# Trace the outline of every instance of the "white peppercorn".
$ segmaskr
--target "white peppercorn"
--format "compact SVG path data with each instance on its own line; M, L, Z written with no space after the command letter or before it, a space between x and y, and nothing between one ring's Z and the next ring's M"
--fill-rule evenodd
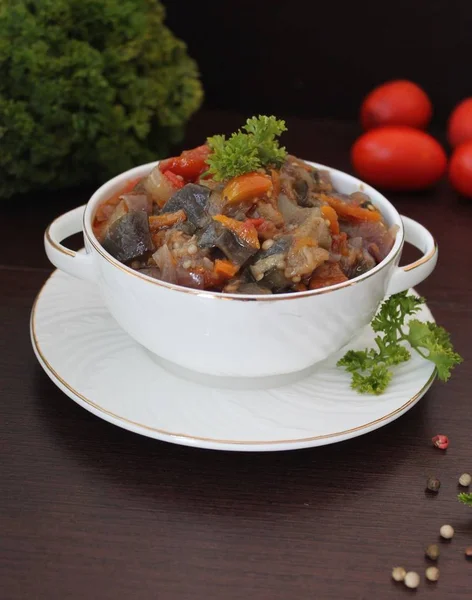
M472 476L468 473L464 473L460 476L459 481L459 485L463 486L464 487L469 487L472 482Z
M405 576L404 581L405 586L411 589L414 589L418 587L420 583L420 577L418 573L410 571L411 572L407 572Z
M452 526L446 524L446 525L441 526L440 531L440 536L445 539L451 539L454 535L454 530Z
M438 581L440 573L438 568L433 566L427 568L425 572L426 578L430 581L434 582Z
M395 581L400 582L404 580L406 574L406 570L402 567L394 567L392 570L392 577Z

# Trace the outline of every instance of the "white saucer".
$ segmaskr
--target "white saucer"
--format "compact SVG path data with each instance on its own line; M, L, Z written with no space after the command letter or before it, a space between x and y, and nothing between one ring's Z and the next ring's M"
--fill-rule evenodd
M433 365L416 355L407 363L398 368L387 392L378 397L360 395L350 389L350 376L334 365L338 357L333 357L299 380L264 388L266 382L235 388L228 383L181 373L161 364L121 329L106 310L94 285L55 271L39 293L32 311L31 330L33 348L40 363L53 382L67 395L90 412L118 426L146 436L183 445L222 450L245 451L272 451L304 448L334 443L367 433L391 422L413 407L431 386L435 377ZM368 327L352 346L359 349L372 344L374 334ZM428 307L424 307L418 318L425 320L433 319ZM185 333L176 331L185 344Z

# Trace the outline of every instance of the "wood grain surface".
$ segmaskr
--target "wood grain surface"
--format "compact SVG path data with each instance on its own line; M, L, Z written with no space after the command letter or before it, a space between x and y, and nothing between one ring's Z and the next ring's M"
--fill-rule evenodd
M181 447L144 438L112 426L81 409L54 386L37 363L29 342L28 319L34 297L51 270L42 249L42 231L53 217L87 200L90 189L38 195L2 203L0 225L0 387L0 595L1 599L220 600L397 599L412 593L390 579L391 566L402 565L423 575L427 563L423 555L424 546L437 540L440 525L450 522L457 532L451 543L441 543L440 580L436 585L422 581L416 597L460 600L472 597L472 563L464 558L464 548L472 543L472 510L456 502L457 480L462 471L472 471L472 375L470 371L472 327L472 203L459 199L443 181L433 192L390 197L400 212L424 223L438 240L441 255L436 272L418 289L425 294L436 319L450 331L455 345L466 360L446 386L437 382L418 405L396 422L365 436L343 443L310 450L269 454L222 453ZM285 143L294 154L349 171L349 148L358 131L355 125L290 118ZM243 119L237 114L202 112L192 121L186 143L195 145L209 132L233 130ZM439 432L450 436L450 448L444 453L431 447L431 437ZM443 482L438 496L424 494L427 475L436 475Z

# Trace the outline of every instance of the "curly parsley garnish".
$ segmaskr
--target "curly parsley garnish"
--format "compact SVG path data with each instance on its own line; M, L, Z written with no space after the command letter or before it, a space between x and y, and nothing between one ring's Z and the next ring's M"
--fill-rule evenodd
M458 500L464 504L472 507L472 493L467 493L463 492L458 494Z
M286 129L285 122L277 119L273 116L259 116L248 119L242 129L246 132L239 130L226 139L224 135L216 135L206 140L212 152L206 161L209 166L208 173L213 175L214 179L218 181L229 179L267 166L280 167L286 158L287 153L284 147L280 147L277 139Z
M454 366L462 362L460 355L455 352L445 329L432 322L424 322L414 319L405 324L406 317L416 315L425 299L407 295L405 291L392 296L383 303L378 313L371 323L372 329L379 334L375 339L377 348L358 351L350 350L336 363L352 374L351 387L361 393L365 393L379 395L385 391L393 375L391 367L410 360L410 351L401 343L406 342L424 358L433 362L436 367L438 378L443 381L447 381Z

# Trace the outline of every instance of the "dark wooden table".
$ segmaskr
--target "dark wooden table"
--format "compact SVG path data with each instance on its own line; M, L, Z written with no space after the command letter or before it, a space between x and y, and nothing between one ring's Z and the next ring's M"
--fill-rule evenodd
M28 329L29 312L36 293L51 271L42 249L42 231L53 217L87 200L89 190L29 196L26 200L2 203L0 225L0 318L2 325L0 364L1 399L0 410L0 598L12 599L138 599L226 600L381 599L400 598L412 592L390 580L391 567L399 564L424 574L423 546L437 540L440 525L450 522L457 532L451 543L441 543L441 580L436 584L421 583L417 597L463 599L472 597L472 563L465 560L464 547L472 544L472 510L456 502L457 480L462 471L472 471L472 378L470 369L472 329L472 202L460 201L444 182L431 192L416 195L390 196L400 212L423 222L438 239L440 250L439 266L421 287L437 320L447 328L465 361L447 385L436 383L420 403L399 420L368 435L336 445L295 452L256 454L222 453L181 447L144 438L113 426L87 413L59 391L43 372L32 353ZM358 132L356 125L290 119L285 144L296 154L349 171L349 147ZM242 122L238 115L200 113L189 126L187 144L197 144L207 132L231 131ZM432 447L430 438L438 432L450 435L450 447L446 454ZM433 498L424 492L427 475L436 474L442 481L441 491Z

